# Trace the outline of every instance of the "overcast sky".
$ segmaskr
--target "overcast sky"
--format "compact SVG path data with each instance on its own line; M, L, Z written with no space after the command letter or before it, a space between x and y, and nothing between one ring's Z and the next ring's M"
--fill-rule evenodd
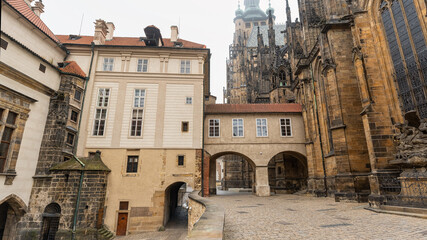
M170 25L180 25L180 38L191 41L204 44L211 49L212 56L211 67L211 93L218 98L216 103L222 103L222 90L226 82L226 72L225 63L228 56L228 46L232 43L234 28L233 21L239 0L118 0L43 0L45 11L41 16L43 20L55 34L79 34L81 20L84 13L81 35L93 35L95 18L115 23L116 29L114 35L124 37L140 37L145 35L143 29L149 25L154 25L161 29L163 37L170 38ZM271 5L275 9L276 23L284 23L286 18L285 10L286 0L271 0ZM293 21L298 16L297 0L290 0ZM268 0L260 0L260 7L265 11L268 7ZM244 11L243 0L241 4Z

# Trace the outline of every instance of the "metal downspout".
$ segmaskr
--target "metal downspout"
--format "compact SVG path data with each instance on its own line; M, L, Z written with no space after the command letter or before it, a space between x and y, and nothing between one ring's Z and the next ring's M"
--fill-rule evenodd
M77 219L80 202L81 193L84 176L84 172L85 171L81 170L80 180L79 185L76 204L73 219L72 238L70 239L74 240L76 231ZM88 75L86 79L85 88L84 87L83 98L81 107L83 111L83 109L85 101L87 86L90 79L90 75L92 70L94 54L94 46L95 46L92 42L91 49L92 53L90 67ZM73 151L74 158L80 163L84 169L85 165L85 164L80 161L75 155L77 150L78 143L82 117L82 111L79 118L79 122L76 141Z
M77 136L74 149L73 148L73 152L75 155L77 150L79 139L79 134L80 132L83 109L85 102L87 87L90 77L93 65L94 53L94 49L95 45L92 41L91 48L92 55L91 58L90 66L89 70L88 75L86 78L85 87L83 91L83 97L81 107L81 112L79 118L78 127Z
M84 176L84 170L81 170L80 173L80 179L78 191L76 203L73 219L72 238L70 239L74 240L75 238L76 229L78 212L79 207L80 203L81 192ZM74 157L80 165L84 168L85 168L85 164L82 162L74 155Z
M321 132L320 125L320 121L318 113L318 107L317 103L316 92L314 84L314 78L313 71L311 63L309 64L310 68L311 82L312 84L314 101L315 105L315 112L318 125L317 123L317 125L319 137L321 154L322 158L322 162L324 178L325 197L329 196L328 195L327 181L326 172L326 167L324 153L323 149Z

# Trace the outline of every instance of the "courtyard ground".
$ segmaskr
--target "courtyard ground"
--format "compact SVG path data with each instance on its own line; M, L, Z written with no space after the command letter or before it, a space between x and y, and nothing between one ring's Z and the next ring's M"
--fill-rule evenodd
M333 198L317 198L304 195L274 195L270 197L257 197L249 193L234 193L218 191L221 196L210 197L217 203L225 208L225 240L255 240L284 239L297 240L301 239L344 240L382 239L393 240L427 240L427 220L423 219L403 216L376 213L364 209L368 204L342 202L336 203ZM125 240L184 240L186 235L186 225L182 220L180 224L171 225L163 232L143 233L116 239Z
M304 195L278 195L262 198L249 194L243 194L236 195L224 195L211 198L226 209L225 223L225 240L247 240L288 239L296 240L301 239L341 239L351 240L374 239L418 240L427 239L427 219L376 213L364 209L367 204L341 202L337 203L333 198L317 198Z

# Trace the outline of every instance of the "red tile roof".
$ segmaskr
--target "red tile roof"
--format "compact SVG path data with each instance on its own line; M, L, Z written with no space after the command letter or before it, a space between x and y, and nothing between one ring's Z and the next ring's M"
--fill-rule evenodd
M52 32L38 16L34 13L29 5L23 0L6 0L4 1L8 4L19 13L22 15L30 22L43 32L53 40L53 41L58 42L58 40L54 34Z
M80 67L75 61L66 61L59 65L64 67L60 67L59 70L64 73L67 73L80 76L84 78L86 77L86 75L82 69Z
M105 42L105 45L110 46L146 46L144 42L139 39L141 38L135 37L115 37L111 40ZM71 40L69 35L56 35L60 42L66 44L78 44L89 45L92 43L94 36L79 36L80 38L76 40ZM181 39L178 39L178 42L182 42L184 48L206 48L206 46L204 45ZM169 39L163 37L164 47L174 47L174 43Z
M217 114L238 113L302 113L302 106L299 104L214 104L212 105L206 105L205 109L205 113L210 114Z

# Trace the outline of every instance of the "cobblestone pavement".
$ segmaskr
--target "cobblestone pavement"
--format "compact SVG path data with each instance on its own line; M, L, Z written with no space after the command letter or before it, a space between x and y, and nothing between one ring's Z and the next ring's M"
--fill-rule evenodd
M358 239L381 239L418 240L427 239L427 220L418 218L376 213L363 209L367 204L349 203L343 202L337 203L331 198L316 198L303 195L275 195L270 197L262 198L249 194L240 194L225 196L216 196L211 198L226 209L225 224L225 240L246 240L289 239L295 240L302 239Z

